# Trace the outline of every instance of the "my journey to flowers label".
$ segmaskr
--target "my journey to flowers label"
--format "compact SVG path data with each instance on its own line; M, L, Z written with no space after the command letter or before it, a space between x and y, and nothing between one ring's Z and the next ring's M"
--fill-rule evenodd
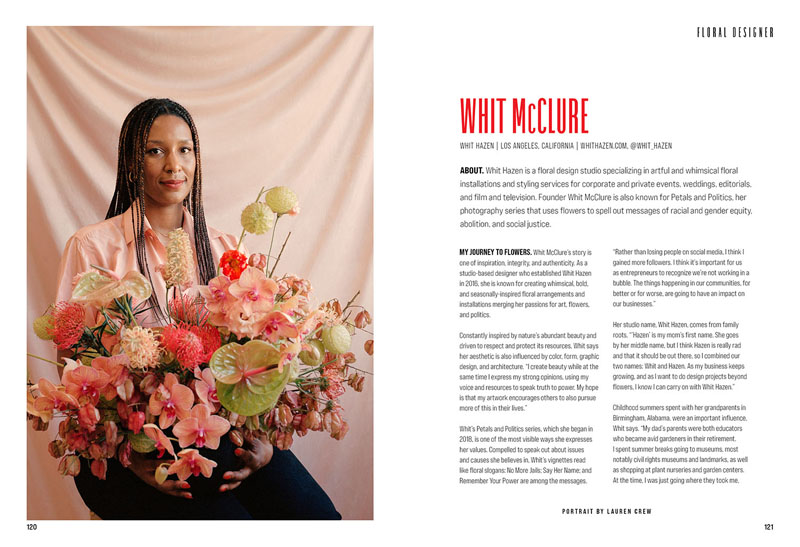
M32 324L36 335L73 354L62 363L43 359L64 368L59 385L43 378L36 383L27 382L28 418L35 430L45 430L59 416L58 437L47 446L51 455L59 459L59 472L75 476L81 469L80 458L88 460L92 474L104 480L109 459L115 458L124 466L130 465L133 451L165 459L154 474L160 484L173 474L181 480L200 475L210 478L217 463L198 452L200 448L217 449L225 434L238 447L253 435L264 437L280 450L288 449L295 438L317 430L341 441L349 430L339 399L348 387L361 392L367 372L355 367L356 355L351 350L352 336L366 331L372 320L369 312L355 303L359 292L343 306L337 298L314 305L310 281L292 274L274 275L286 240L276 258L272 256L275 230L282 217L299 214L296 194L286 186L263 190L241 213L242 232L236 248L222 254L216 276L190 296L194 283L195 261L189 236L180 228L170 233L166 261L158 270L167 285L167 325L149 329L138 324L142 314L149 311L152 289L146 277L134 270L119 278L99 266L78 276L70 301L56 302ZM254 253L247 257L240 250L246 234L263 234L273 231L268 254ZM363 351L372 356L373 339L364 341Z

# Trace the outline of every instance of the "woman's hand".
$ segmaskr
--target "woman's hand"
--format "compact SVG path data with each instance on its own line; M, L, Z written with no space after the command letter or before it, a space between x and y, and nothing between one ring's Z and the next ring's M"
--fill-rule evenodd
M188 499L192 499L192 494L187 490L191 487L188 482L179 480L167 480L159 485L155 479L155 471L157 467L165 462L161 460L157 460L147 459L142 455L132 450L130 458L131 464L127 467L138 477L147 484L165 494Z
M233 453L243 461L243 467L236 471L228 471L222 476L227 482L220 487L219 492L229 491L238 487L241 483L245 479L255 472L269 463L273 455L273 447L266 439L264 435L256 436L245 432L245 445L241 448L237 448Z

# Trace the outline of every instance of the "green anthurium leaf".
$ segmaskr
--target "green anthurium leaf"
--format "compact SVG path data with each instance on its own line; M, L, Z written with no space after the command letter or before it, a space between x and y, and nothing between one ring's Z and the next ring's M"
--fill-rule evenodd
M286 365L280 373L277 368L273 368L266 372L258 374L258 384L248 380L255 377L245 378L234 384L226 384L217 380L216 385L218 399L225 408L242 416L253 416L264 412L274 407L278 400L291 375L292 367Z
M262 392L266 388L262 387L269 382L268 370L275 366L280 358L280 353L267 342L260 340L252 340L243 345L235 342L224 345L215 351L210 360L209 365L217 381L223 384L235 384L243 382L250 386L251 391Z
M150 283L140 272L130 271L120 280L114 280L107 276L94 271L89 271L81 276L74 289L72 295L73 301L103 306L115 299L127 294L138 300L145 300L150 297L152 290Z
M143 432L138 433L140 434L129 434L128 437L132 449L140 453L148 453L155 450L155 442Z

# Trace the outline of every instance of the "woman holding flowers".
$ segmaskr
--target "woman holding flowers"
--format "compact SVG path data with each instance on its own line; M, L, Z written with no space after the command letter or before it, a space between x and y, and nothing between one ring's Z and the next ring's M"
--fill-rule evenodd
M136 326L119 330L105 346L120 345L124 354L95 357L91 367L66 367L63 377L66 393L50 390L40 406L46 411L70 403L65 397L82 400L82 419L89 428L100 423L100 411L94 406L106 389L110 398L120 395L117 411L130 430L146 434L159 452L176 457L168 472L178 478L164 481L166 465L132 450L130 441L121 442L113 423L107 421L102 444L92 444L88 449L117 455L89 463L81 457L81 469L74 479L87 506L102 518L165 519L340 519L331 501L290 451L277 450L256 431L239 437L236 449L228 438L230 421L211 412L220 407L208 368L191 381L192 389L178 382L174 374L168 372L162 381L149 374L135 387L130 381L128 369L146 371L158 354L156 337L184 366L206 360L220 344L219 336L204 330L200 307L179 291L195 283L206 285L216 276L216 263L225 255L224 272L240 272L246 259L239 251L236 238L206 226L203 208L200 152L196 128L187 110L170 99L149 99L136 106L124 120L119 141L117 182L105 221L81 229L67 241L59 271L58 301L69 302L76 275L94 269L123 283L134 270L140 272L153 288L135 318ZM211 475L214 461L224 468L227 457L229 467L211 492L201 492L206 483L186 481L193 475ZM77 323L74 309L55 310L52 317L68 326ZM88 327L97 324L96 308L87 307L84 322ZM72 346L69 327L54 329L68 340L58 346L63 350ZM187 323L166 326L158 335L154 330L168 323L168 317L182 317ZM76 475L76 459L64 462L65 473ZM192 445L201 449L184 449L177 454L167 431L182 447ZM65 432L71 443L80 447L83 439ZM210 449L215 453L210 461L201 452ZM167 299L171 286L179 297ZM266 290L254 279L253 290ZM256 297L249 306L263 305ZM73 333L80 337L81 325ZM128 359L124 368L118 361Z

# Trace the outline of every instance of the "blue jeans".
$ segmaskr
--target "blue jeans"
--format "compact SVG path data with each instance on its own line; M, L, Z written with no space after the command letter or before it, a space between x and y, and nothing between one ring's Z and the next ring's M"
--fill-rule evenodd
M100 480L91 474L88 462L82 459L81 473L75 477L76 487L87 506L102 519L179 520L267 519L290 520L297 519L318 520L341 519L331 500L291 451L282 451L275 448L271 462L249 477L236 489L223 493L215 492L196 496L194 485L191 490L196 499L189 500L161 493L148 485L114 459L109 459L106 480ZM189 482L209 480L201 476Z

